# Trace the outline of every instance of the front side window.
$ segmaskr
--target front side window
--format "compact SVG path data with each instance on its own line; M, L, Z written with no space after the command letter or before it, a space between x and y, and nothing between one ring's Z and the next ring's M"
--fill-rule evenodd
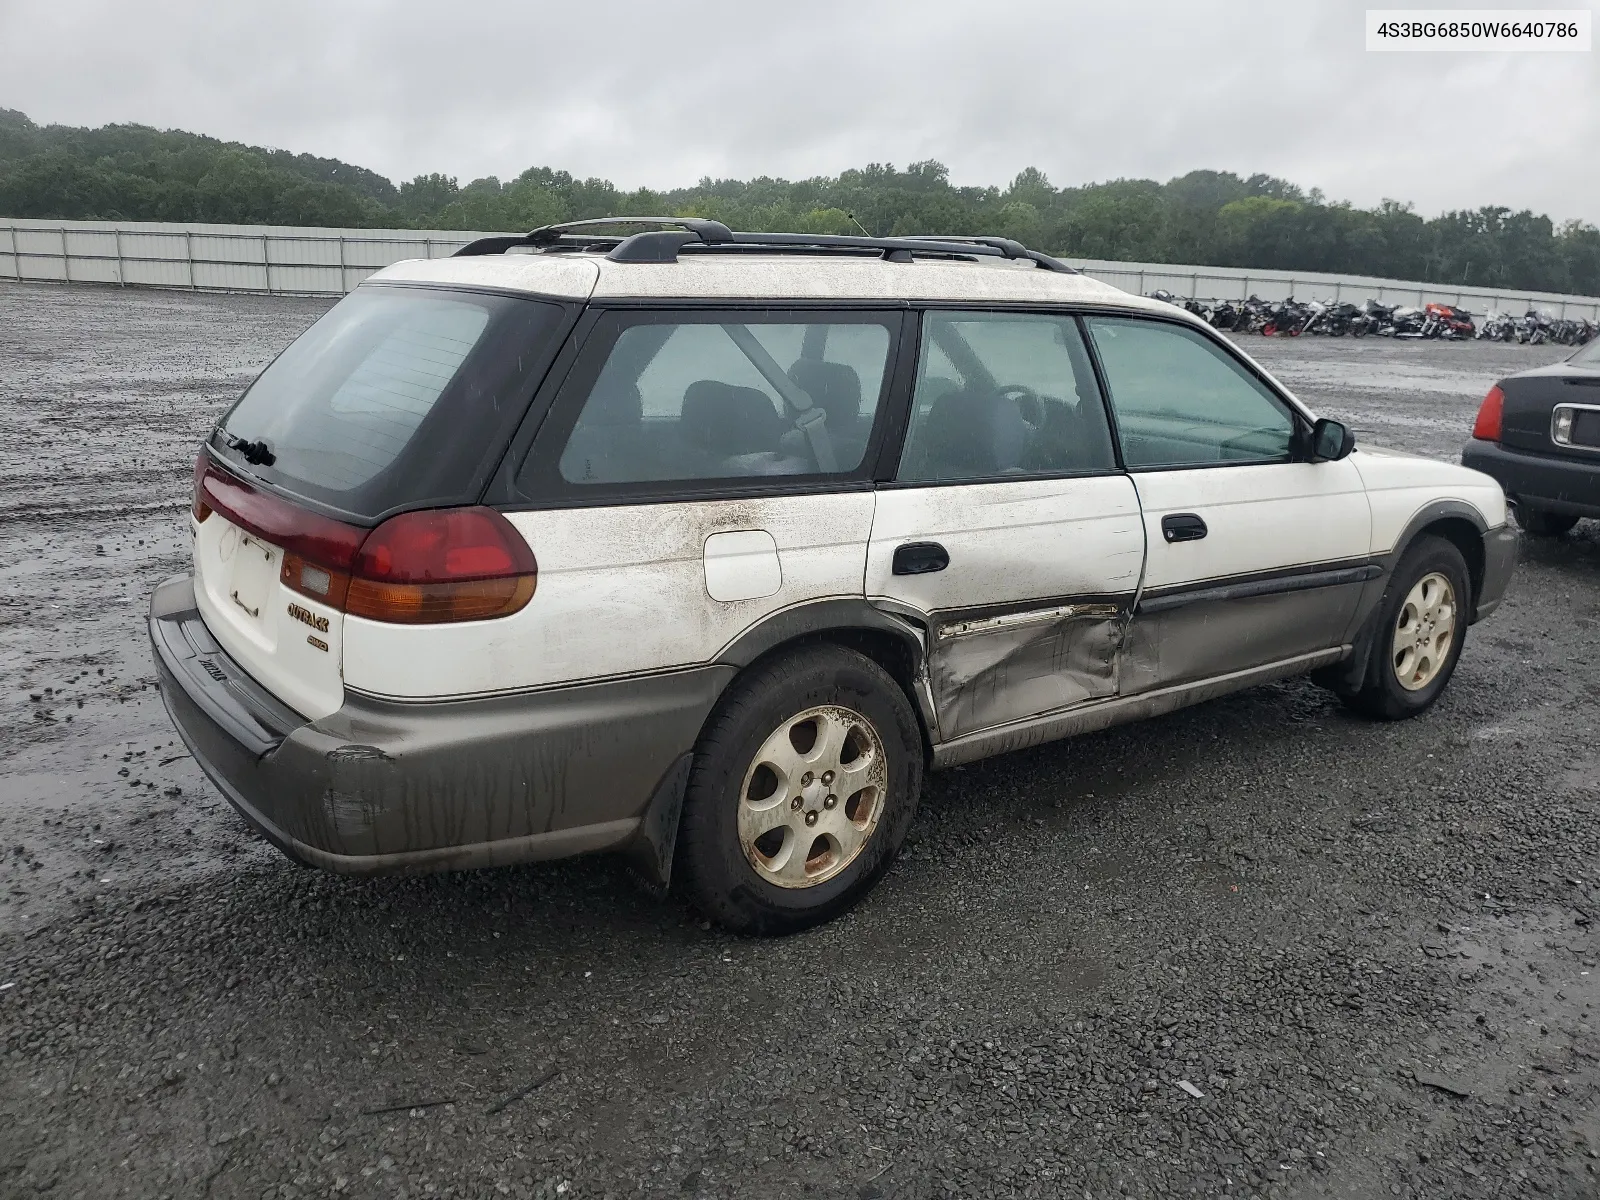
M941 482L1114 471L1113 442L1088 355L1074 317L1051 314L929 312L924 316L921 354L909 427L897 477L902 481Z
M562 445L554 465L562 483L572 486L849 474L861 468L888 372L896 315L840 314L786 317L727 314L650 314L610 319L614 339L602 324L594 336L604 354L578 366L556 405L569 411L572 392L582 396L568 433L551 430ZM537 447L527 470L540 472L542 457Z
M1085 319L1101 362L1128 469L1216 465L1283 460L1290 455L1295 427L1289 408L1239 362L1204 334L1169 322L1122 317L1090 317Z

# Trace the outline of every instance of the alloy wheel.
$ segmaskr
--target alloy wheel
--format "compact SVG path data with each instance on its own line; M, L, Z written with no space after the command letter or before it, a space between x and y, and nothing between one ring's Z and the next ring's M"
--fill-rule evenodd
M1435 679L1447 660L1454 638L1457 611L1456 598L1452 584L1443 573L1433 572L1424 576L1412 587L1400 609L1393 638L1391 660L1397 679L1403 688L1413 691L1422 689Z
M789 718L762 743L745 774L739 794L738 835L748 862L764 880L783 888L810 888L836 876L858 857L871 838L883 811L889 769L881 737L868 719L850 708L820 705Z

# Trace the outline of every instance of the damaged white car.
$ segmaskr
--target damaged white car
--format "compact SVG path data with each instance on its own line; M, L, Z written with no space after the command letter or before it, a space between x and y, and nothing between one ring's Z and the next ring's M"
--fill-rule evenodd
M1360 449L1339 423L1319 419L1231 344L1180 309L1123 293L1005 239L884 238L734 233L714 221L626 219L481 240L449 260L405 262L378 272L279 355L218 424L195 463L194 569L155 592L149 626L168 709L197 762L251 824L296 861L348 874L437 870L618 850L730 929L781 933L833 917L865 893L887 868L911 823L924 772L1153 714L1273 679L1310 671L1359 710L1387 720L1423 712L1448 684L1469 626L1500 603L1516 553L1499 484L1455 465Z

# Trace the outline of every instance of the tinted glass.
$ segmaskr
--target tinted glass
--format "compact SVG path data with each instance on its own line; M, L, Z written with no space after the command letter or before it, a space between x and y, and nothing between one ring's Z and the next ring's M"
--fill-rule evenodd
M846 473L860 468L886 378L892 331L885 319L788 321L731 320L726 314L623 322L613 341L598 333L605 354L596 372L579 368L570 387L583 396L576 417L556 462L561 481L576 486ZM802 426L802 411L820 410L823 419L808 433ZM537 450L530 469L540 469Z
M912 415L897 478L929 482L1050 474L1089 473L1116 469L1111 437L1090 362L1074 318L1041 314L929 313L924 316L921 354Z
M1128 468L1209 465L1283 459L1290 453L1294 429L1289 409L1237 360L1203 334L1171 323L1140 319L1092 317L1085 319L1100 357L1120 435L1124 459Z
M558 306L519 298L438 290L365 286L340 301L264 370L220 424L212 443L252 473L281 488L359 515L373 515L399 505L467 500L531 396L532 376L561 317Z

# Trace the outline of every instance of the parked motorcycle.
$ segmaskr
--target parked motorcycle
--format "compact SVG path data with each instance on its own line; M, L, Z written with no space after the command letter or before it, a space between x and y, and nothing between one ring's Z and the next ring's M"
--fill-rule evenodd
M1552 323L1549 333L1550 340L1559 344L1573 346L1585 344L1593 335L1594 327L1587 319L1577 318L1559 318Z
M1309 306L1295 301L1292 296L1281 302L1268 305L1260 332L1265 336L1300 336L1313 315Z
M1427 335L1448 340L1472 338L1476 331L1472 313L1458 306L1435 303L1427 303L1425 310L1430 331Z
M1548 314L1529 309L1519 324L1517 331L1517 341L1522 344L1539 345L1549 341L1551 328L1555 322Z
M1492 310L1486 314L1484 325L1476 333L1477 339L1503 342L1511 342L1516 340L1518 324L1510 314L1496 310Z
M1232 302L1224 300L1212 307L1208 318L1211 325L1216 328L1229 331L1236 329L1242 319L1242 312L1240 307Z
M1305 328L1305 332L1328 336L1343 336L1350 332L1360 336L1365 331L1357 332L1357 324L1362 316L1362 310L1351 302L1322 301L1311 304L1313 314Z
M1357 336L1374 335L1386 336L1392 334L1393 316L1396 306L1382 304L1369 298L1363 304L1352 330Z

